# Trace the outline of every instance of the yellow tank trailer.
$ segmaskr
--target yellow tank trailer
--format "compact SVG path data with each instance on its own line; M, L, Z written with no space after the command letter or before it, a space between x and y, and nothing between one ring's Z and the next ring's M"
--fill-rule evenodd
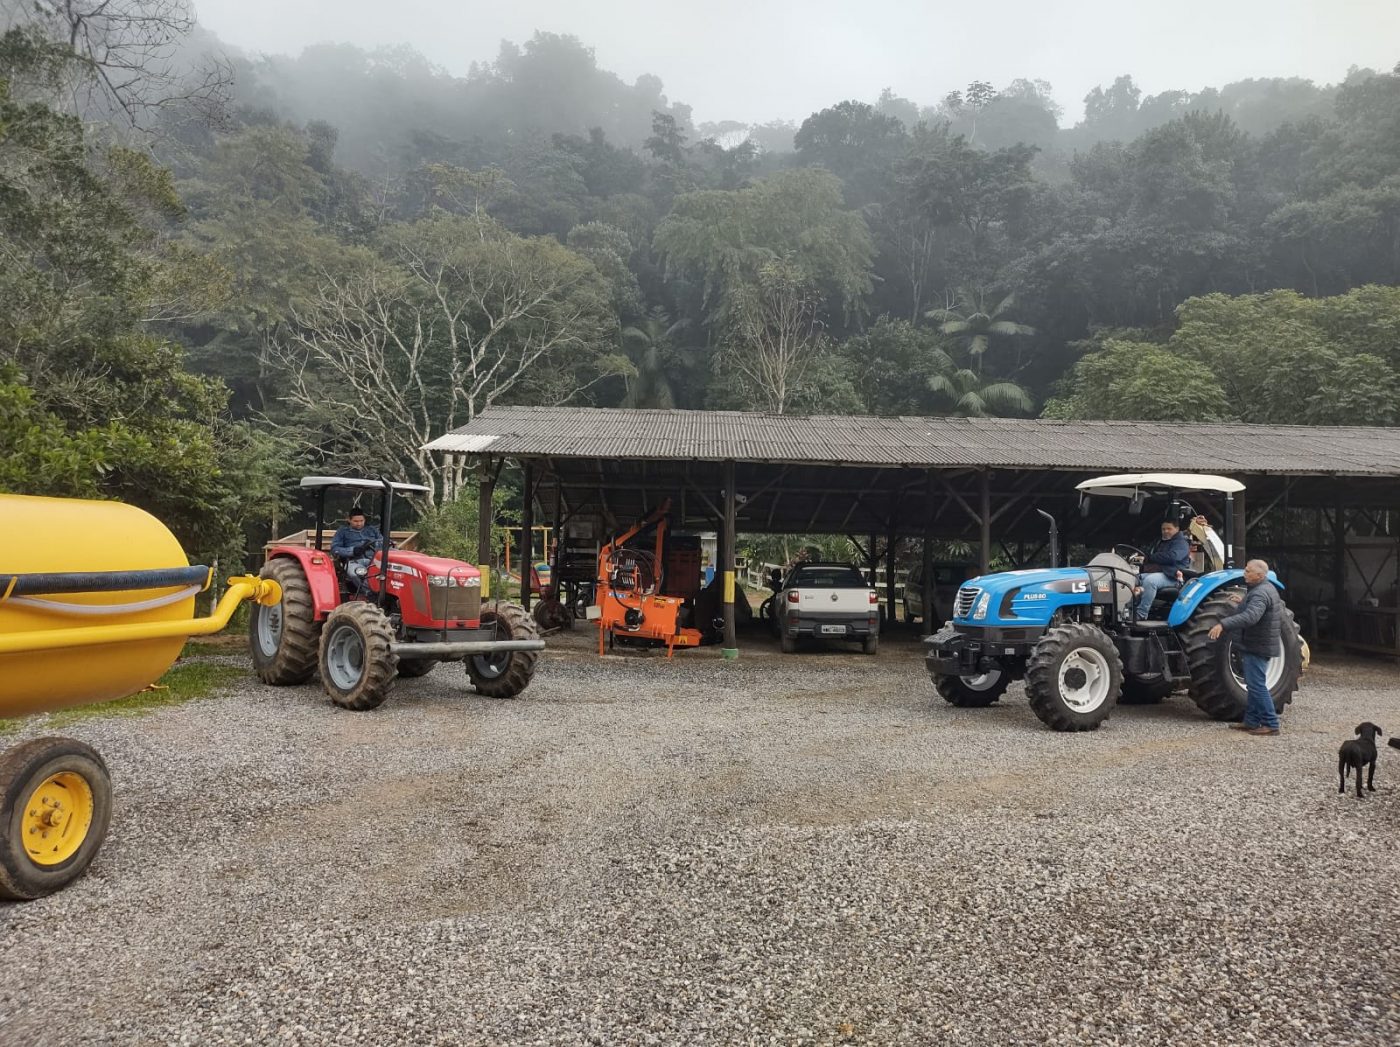
M194 618L195 597L210 586L211 570L190 565L179 543L158 519L123 503L0 495L0 656L0 719L129 696L154 682L173 664L188 637L219 632L244 599L274 605L282 598L277 582L249 576L233 577L212 616ZM62 888L84 872L103 843L111 813L111 783L104 761L92 748L67 738L32 739L0 755L0 898L31 900Z

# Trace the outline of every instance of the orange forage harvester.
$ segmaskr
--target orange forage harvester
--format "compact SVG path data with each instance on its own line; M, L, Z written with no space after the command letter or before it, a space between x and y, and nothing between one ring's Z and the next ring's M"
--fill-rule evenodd
M679 617L686 598L661 594L664 544L670 503L668 498L638 523L604 545L600 551L597 590L599 654L603 655L605 638L611 636L664 643L670 658L676 646L691 647L702 643L699 629L679 626ZM627 547L626 543L653 525L656 529L654 551Z

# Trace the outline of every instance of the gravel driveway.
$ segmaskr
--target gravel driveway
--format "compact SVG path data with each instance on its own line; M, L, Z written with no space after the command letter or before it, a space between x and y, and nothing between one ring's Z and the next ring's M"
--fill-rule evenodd
M88 1044L863 1043L1394 1043L1400 1040L1400 751L1383 751L1374 796L1336 795L1335 748L1362 718L1400 729L1400 674L1383 662L1316 665L1277 739L1246 737L1204 720L1182 696L1158 707L1121 708L1100 732L1056 735L1032 717L1019 685L990 710L956 710L936 698L912 643L885 643L878 659L825 651L787 657L749 652L732 664L709 652L596 659L582 633L557 644L525 697L498 703L470 694L456 666L404 683L376 713L336 711L314 686L277 690L256 686L144 717L88 720L68 731L104 753L118 786L112 835L89 876L56 898L0 908L0 1044L32 1046Z

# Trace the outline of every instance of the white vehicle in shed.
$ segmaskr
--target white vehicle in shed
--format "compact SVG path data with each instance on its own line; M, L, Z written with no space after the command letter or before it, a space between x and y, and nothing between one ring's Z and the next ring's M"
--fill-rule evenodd
M794 652L799 638L835 639L860 642L864 654L875 655L878 645L879 621L878 595L858 568L848 563L801 563L791 569L774 603L782 652Z

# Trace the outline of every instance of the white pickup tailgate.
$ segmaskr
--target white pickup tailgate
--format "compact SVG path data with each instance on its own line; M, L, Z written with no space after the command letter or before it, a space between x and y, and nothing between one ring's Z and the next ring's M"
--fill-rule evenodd
M799 605L802 611L817 613L864 615L869 613L872 606L869 595L871 591L868 587L864 588L814 588L799 588Z

